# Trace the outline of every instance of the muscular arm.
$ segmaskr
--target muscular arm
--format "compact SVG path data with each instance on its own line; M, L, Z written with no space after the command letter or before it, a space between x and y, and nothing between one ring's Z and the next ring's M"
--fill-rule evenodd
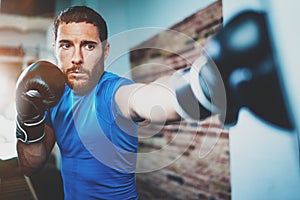
M17 148L19 164L22 171L24 175L29 176L33 175L36 172L41 168L43 167L47 160L52 150L55 143L55 137L52 129L46 125L45 126L45 132L46 132L45 136L41 141L29 144L26 144L20 141L17 142Z
M136 121L150 120L151 122L164 123L172 121L179 120L180 118L175 109L174 104L176 96L174 90L170 81L169 77L164 77L154 82L147 84L136 83L136 84L127 85L120 87L116 94L115 98L118 106L122 113L125 117L130 118Z

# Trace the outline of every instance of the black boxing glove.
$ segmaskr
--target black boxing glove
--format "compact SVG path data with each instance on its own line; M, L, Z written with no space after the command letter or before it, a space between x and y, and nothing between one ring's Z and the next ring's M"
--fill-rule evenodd
M219 115L223 122L226 111L226 97L224 85L222 81L222 78L215 65L211 65L211 61L204 53L197 59L196 59L191 67L182 71L180 70L176 71L172 76L173 80L173 84L175 88L176 97L175 108L177 112L182 118L192 120L202 120L212 115Z
M39 61L34 63L25 69L20 76L17 82L16 89L16 107L17 111L16 128L16 136L18 140L28 144L39 141L44 137L44 125L45 113L46 109L54 106L60 99L63 93L65 80L62 71L58 67L51 63L46 61Z
M223 80L226 91L227 105L226 118L225 123L234 125L237 121L239 111L241 107L247 107L255 114L266 121L283 128L292 129L293 126L289 118L289 115L277 68L276 56L273 54L271 38L269 36L268 27L265 13L252 11L248 10L240 13L234 17L206 44L205 49L208 56L215 63L210 65L216 66ZM207 77L214 74L214 71L204 70L198 76ZM211 87L209 83L208 85L212 92L215 87Z
M206 45L201 57L198 58L190 69L181 74L176 80L176 95L179 109L179 114L185 118L202 119L211 114L220 114L221 120L228 125L232 125L237 124L238 114L241 107L247 107L258 116L266 121L283 128L292 129L293 126L290 120L284 96L278 75L276 59L274 57L268 31L265 14L253 11L244 11L233 18L217 33L213 37Z

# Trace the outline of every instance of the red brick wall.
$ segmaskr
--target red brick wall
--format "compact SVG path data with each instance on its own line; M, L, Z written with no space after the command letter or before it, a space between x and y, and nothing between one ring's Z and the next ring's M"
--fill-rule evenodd
M221 128L219 120L217 116L213 116L201 122L189 121L183 121L174 123L164 126L149 124L140 124L139 135L139 153L145 155L138 158L137 166L137 184L141 200L142 199L231 199L230 184L229 149L228 132ZM222 24L222 1L217 1L206 8L199 11L173 26L168 30L163 31L141 44L131 49L132 76L135 81L147 83L165 75L173 73L176 70L190 67L194 60L201 55L201 50L203 46L215 32L221 28Z

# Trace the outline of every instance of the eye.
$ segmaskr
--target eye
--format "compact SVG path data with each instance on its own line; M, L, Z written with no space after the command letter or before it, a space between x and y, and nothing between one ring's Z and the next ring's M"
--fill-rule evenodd
M71 46L71 44L67 43L61 43L60 46L62 49L69 49Z
M91 50L95 49L96 45L93 43L88 43L86 44L85 44L84 48L87 50L91 51Z

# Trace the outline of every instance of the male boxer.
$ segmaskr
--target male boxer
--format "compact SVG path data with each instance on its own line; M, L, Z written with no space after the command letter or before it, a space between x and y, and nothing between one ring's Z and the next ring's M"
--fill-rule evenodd
M56 141L60 149L62 160L61 170L64 186L65 199L138 199L135 183L135 168L138 143L136 122L146 120L161 122L171 121L181 119L173 106L175 96L172 88L158 82L147 84L138 84L109 72L104 71L104 61L109 53L110 46L107 41L107 30L106 23L100 15L90 8L83 6L75 6L65 10L54 20L54 30L55 38L54 49L60 70L51 63L41 61L34 64L25 71L19 79L17 86L17 94L16 101L18 114L17 121L17 136L18 140L17 147L20 165L24 175L31 176L44 165Z

